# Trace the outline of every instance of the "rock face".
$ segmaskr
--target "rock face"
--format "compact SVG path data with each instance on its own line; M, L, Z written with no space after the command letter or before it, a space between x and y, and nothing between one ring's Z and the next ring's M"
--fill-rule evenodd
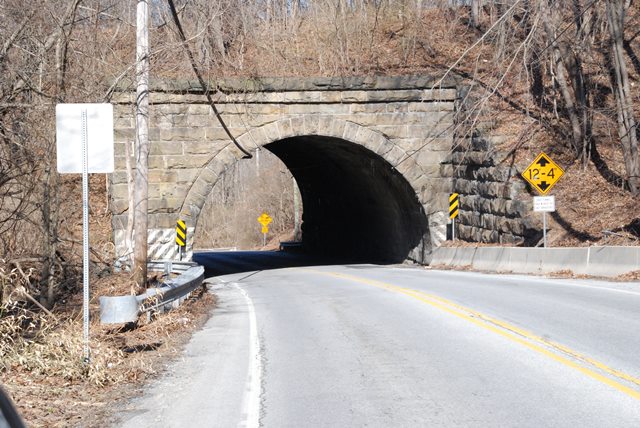
M524 186L511 178L515 172L507 166L496 165L489 140L477 137L457 139L459 125L455 109L462 110L457 82L430 76L291 79L286 78L221 80L211 83L208 89L227 126L240 145L250 152L262 147L271 151L283 160L299 183L304 206L303 239L306 250L324 254L358 255L359 261L396 262L411 259L421 263L428 262L431 249L446 238L448 195L455 190L462 195L457 234L462 239L485 242L522 242L531 232L521 194ZM189 258L199 216L208 194L229 165L243 161L244 154L233 144L214 114L203 91L196 82L158 81L151 84L149 183L149 258L176 258L175 225L179 218L187 223L187 254ZM124 255L128 202L125 146L135 139L134 94L122 87L113 100L116 105L116 170L110 177L110 204L116 248L119 255Z

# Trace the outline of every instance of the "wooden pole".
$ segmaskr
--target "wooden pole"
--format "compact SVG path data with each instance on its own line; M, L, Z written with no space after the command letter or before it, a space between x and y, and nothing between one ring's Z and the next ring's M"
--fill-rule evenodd
M149 101L148 85L149 77L148 13L148 0L138 0L137 5L136 73L137 86L136 101L136 148L135 209L135 239L134 266L135 272L134 279L139 287L145 288L147 280L148 208L148 167L149 145L148 135Z

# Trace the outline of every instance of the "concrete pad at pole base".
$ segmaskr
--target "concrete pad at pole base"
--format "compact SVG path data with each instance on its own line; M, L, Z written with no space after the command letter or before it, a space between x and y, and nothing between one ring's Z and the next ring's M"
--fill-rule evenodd
M119 324L123 323L134 322L137 320L139 311L139 303L136 296L117 296L111 297L103 296L99 298L100 306L100 321L104 324Z

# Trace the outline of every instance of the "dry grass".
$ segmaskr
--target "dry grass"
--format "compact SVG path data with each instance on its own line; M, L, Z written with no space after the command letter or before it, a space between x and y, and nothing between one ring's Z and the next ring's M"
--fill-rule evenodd
M91 360L86 364L82 359L83 342L82 319L78 310L79 304L73 301L53 314L45 312L25 301L17 298L19 286L7 295L0 309L0 381L13 398L20 412L30 426L102 426L101 421L117 397L126 398L134 392L136 385L161 371L168 359L173 356L194 330L206 320L215 301L213 296L200 290L179 309L168 313L155 315L151 323L143 319L138 325L113 327L100 325L97 321L98 308L94 301L91 305ZM0 271L5 286L17 278L13 272ZM109 286L103 281L102 288Z

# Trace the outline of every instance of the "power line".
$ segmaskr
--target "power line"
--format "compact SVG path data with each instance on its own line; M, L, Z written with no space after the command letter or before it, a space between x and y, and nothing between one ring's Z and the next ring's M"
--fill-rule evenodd
M237 148L245 154L244 158L251 158L253 157L250 152L245 149L235 138L230 131L221 116L212 98L208 86L204 80L189 46L175 7L173 0L167 0L173 20L177 28L183 46L187 53L193 70L206 97L208 102L212 109L215 115L225 132Z

